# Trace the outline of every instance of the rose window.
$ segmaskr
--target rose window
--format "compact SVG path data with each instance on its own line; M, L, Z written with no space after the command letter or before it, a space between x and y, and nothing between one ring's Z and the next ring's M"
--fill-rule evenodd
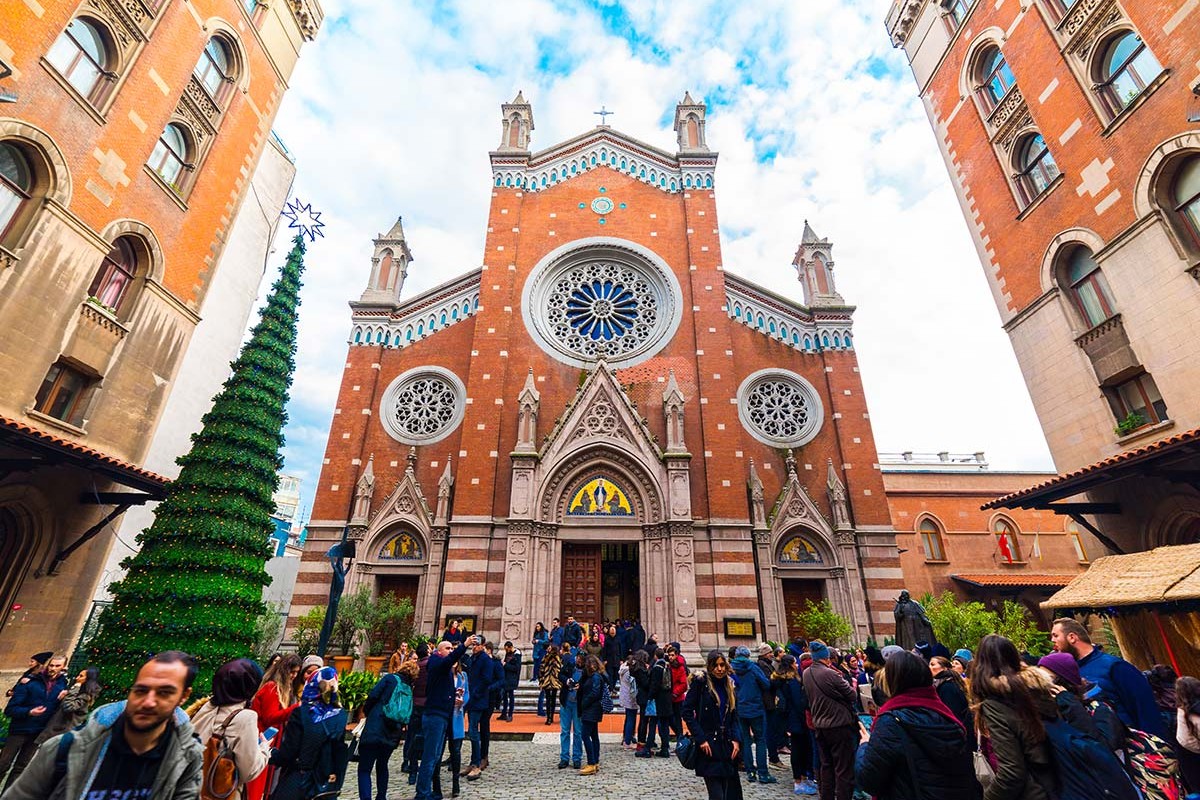
M759 440L772 446L795 447L807 443L815 436L823 420L823 412L814 388L800 376L781 370L763 370L744 381L738 393L739 416L747 430Z
M421 444L435 442L443 438L458 425L462 417L465 392L461 383L453 374L439 368L430 367L411 370L398 378L385 391L381 407L381 420L391 436L406 444Z
M668 271L644 260L633 253L607 248L581 249L539 267L526 285L523 312L534 338L549 352L564 361L584 367L602 357L610 363L625 366L650 356L664 345L677 326L680 315L677 284Z

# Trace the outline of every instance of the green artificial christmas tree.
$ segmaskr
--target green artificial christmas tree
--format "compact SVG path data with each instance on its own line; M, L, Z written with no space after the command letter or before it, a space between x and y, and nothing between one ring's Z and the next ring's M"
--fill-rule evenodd
M164 650L182 650L195 656L201 664L193 695L207 695L213 673L223 662L253 653L256 619L263 612L262 589L269 581L264 566L271 553L273 494L278 484L288 392L293 376L298 307L305 250L303 232L293 240L293 247L257 323L193 441L191 451L177 460L182 469L156 510L154 523L137 537L141 550L122 563L128 574L110 588L114 603L103 612L98 635L89 643L89 662L99 666L106 697L122 698L147 657Z

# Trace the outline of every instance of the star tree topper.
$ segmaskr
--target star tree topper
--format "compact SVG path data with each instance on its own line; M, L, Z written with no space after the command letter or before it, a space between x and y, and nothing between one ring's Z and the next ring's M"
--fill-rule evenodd
M322 229L325 224L320 219L322 212L314 211L309 203L304 203L298 199L294 199L285 205L281 215L289 221L288 229L297 229L300 236L307 236L312 243L317 236L324 236Z

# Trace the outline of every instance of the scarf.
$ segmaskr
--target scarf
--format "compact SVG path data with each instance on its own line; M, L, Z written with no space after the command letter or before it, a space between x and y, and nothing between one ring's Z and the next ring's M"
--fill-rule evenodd
M912 689L892 697L879 709L877 716L881 716L888 712L903 708L921 708L933 711L953 722L965 733L965 728L963 724L944 703L937 694L933 686Z
M338 686L336 669L329 667L324 667L312 675L303 688L301 699L302 705L308 708L313 721L319 723L339 713L341 709L337 690Z
M212 683L212 704L218 707L235 706L245 706L252 700L261 682L263 674L259 665L250 659L242 658L227 662L216 671Z

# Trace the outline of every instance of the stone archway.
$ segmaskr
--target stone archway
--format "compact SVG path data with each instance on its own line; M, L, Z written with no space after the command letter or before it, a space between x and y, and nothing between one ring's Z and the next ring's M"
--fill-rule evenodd
M10 615L10 611L22 585L35 554L37 537L27 513L19 506L1 506L0 511L0 564L4 564L4 569L0 576L0 634L3 633L4 626Z
M800 633L811 635L809 631L800 631L794 615L810 600L817 603L827 599L838 614L853 622L852 602L845 587L846 570L841 561L839 550L824 534L810 526L801 525L792 527L776 537L773 543L771 568L777 589L775 593L779 641Z

